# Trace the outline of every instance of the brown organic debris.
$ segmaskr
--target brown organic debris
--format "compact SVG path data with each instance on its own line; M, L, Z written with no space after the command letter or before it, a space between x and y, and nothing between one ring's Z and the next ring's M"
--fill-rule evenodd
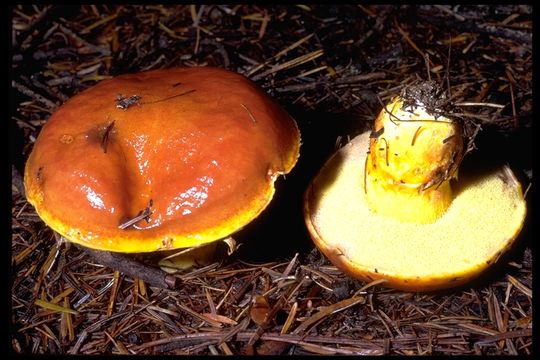
M294 197L306 189L293 185L321 165L339 138L340 146L367 128L384 103L421 78L433 81L448 91L448 100L456 106L447 110L465 123L469 157L489 152L486 162L501 158L513 164L532 200L532 63L532 5L291 5L261 4L209 5L109 4L67 6L63 5L23 4L11 5L11 65L10 138L13 142L11 233L10 324L11 352L24 355L42 354L224 355L267 354L294 355L531 355L533 346L531 230L526 230L510 254L501 258L492 272L473 284L442 293L414 293L385 289L378 282L364 283L347 277L310 246L299 251L295 246L307 241L302 222L292 227L282 217L302 216ZM219 65L254 79L284 107L292 110L302 132L303 147L298 171L281 184L288 192L275 205L279 212L266 227L234 236L241 246L227 260L180 274L168 274L139 258L85 249L59 242L26 201L21 176L24 162L43 125L61 103L97 82L124 73L163 68ZM127 114L141 106L152 106L143 93L124 92L109 100ZM260 261L252 260L245 250L250 241L270 242L280 253ZM104 152L113 150L115 125L112 113L94 139ZM246 126L257 122L254 109L244 107ZM177 95L189 98L192 90L175 83ZM150 204L132 224L144 220L151 212ZM264 237L276 227L280 233L270 240ZM34 175L47 182L47 168ZM259 315L255 312L262 299L267 300Z

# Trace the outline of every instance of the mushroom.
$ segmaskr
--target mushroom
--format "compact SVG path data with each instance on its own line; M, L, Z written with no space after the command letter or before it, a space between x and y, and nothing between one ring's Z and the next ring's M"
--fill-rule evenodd
M474 278L496 261L510 246L521 230L526 213L526 205L520 184L507 165L479 173L460 173L457 181L458 168L463 157L463 131L460 122L443 115L439 109L442 99L439 91L432 83L424 82L409 88L390 102L380 113L375 122L373 131L360 134L331 156L313 180L304 195L304 218L311 237L319 249L340 269L351 276L366 281L383 280L384 286L413 291L426 291L458 286Z
M202 67L158 70L126 75L103 81L71 98L52 115L44 126L26 163L24 182L28 199L44 222L69 241L94 249L126 253L150 252L196 247L225 238L257 217L272 199L275 190L274 184L278 176L290 172L299 157L300 135L295 121L275 102L254 83L241 75L218 68Z

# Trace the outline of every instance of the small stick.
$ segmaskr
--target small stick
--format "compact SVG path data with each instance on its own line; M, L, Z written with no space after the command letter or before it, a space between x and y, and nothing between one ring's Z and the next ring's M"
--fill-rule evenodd
M498 104L494 103L488 103L470 102L465 102L461 103L457 103L453 105L460 106L481 106L492 107L501 109L505 107L505 105Z
M150 200L147 207L136 216L133 218L119 225L119 228L123 230L135 224L139 221L145 219L148 221L148 217L150 216L151 212L150 208L151 208L153 204L153 200L151 198Z
M526 197L532 185L532 182L530 182L527 187L524 193L523 194L523 198L526 199Z
M512 82L510 80L509 85L511 97L512 112L513 116L514 123L514 127L517 128L519 127L519 119L517 116L515 104L514 94Z
M21 32L22 33L18 36L23 40L19 41L15 36L13 43L13 47L20 47L20 44L23 44L29 36L31 36L35 28L42 22L46 19L48 15L51 15L51 10L55 10L54 6L48 4L43 10L36 15L32 16L33 18L30 22ZM25 14L21 13L16 10L13 11L19 14L26 16Z
M125 255L107 251L96 250L77 245L82 250L86 252L100 264L106 266L110 267L123 273L133 278L141 279L153 286L165 289L174 289L176 286L177 278L159 269L145 265Z
M368 158L370 154L369 150L366 156L364 167L364 191L366 195L367 193L367 168Z
M456 13L450 9L450 6L436 5L433 6L440 10L441 10L455 17L456 20L461 21L465 21L466 19L466 18Z
M304 55L302 55L289 61L273 66L272 68L262 73L251 78L251 80L256 81L269 75L282 70L292 68L315 59L323 55L325 50L319 49Z
M384 127L379 128L381 129L375 131L375 130L370 133L370 138L374 138L375 139L377 138L384 133Z
M133 225L139 221L144 219L148 217L150 214L150 210L147 206L141 214L119 225L119 228L123 230Z
M269 59L259 64L258 62L254 61L253 60L253 65L257 65L255 67L250 70L246 73L246 76L249 77L266 65L272 60L277 59L291 50L297 47L308 40L312 37L313 37L314 33L311 34L301 39L289 46L279 52L273 56Z
M388 149L389 146L387 140L383 137L381 137L381 140L384 140L385 144L385 152L386 150L385 154L386 166L389 166L389 162ZM381 150L380 148L379 150Z
M23 94L28 96L32 98L36 101L40 102L52 110L56 109L58 107L55 103L41 95L37 93L25 86L15 81L12 81L12 87L16 88L19 91Z
M242 103L240 105L244 108L250 117L253 122L256 123L258 122L256 120L252 113L247 106Z
M431 81L431 76L429 62L429 55L427 52L424 57L426 68L427 73L428 77L428 81Z
M59 27L62 32L67 35L71 37L77 41L83 43L85 47L86 47L92 51L101 53L104 56L108 56L112 55L110 50L90 43L76 34L71 30L59 23Z
M303 84L299 84L289 85L283 87L279 87L275 89L278 92L301 92L309 90L313 90L319 88L327 86L344 85L351 85L363 82L365 81L382 79L386 77L386 73L382 72L375 72L373 73L363 74L337 79L331 83L329 83L326 81L316 81Z
M518 337L532 336L532 330L531 328L527 328L525 329L520 329L497 334L490 335L476 342L475 344L481 344L483 345L488 343L495 342L502 340Z
M366 299L362 296L353 296L353 297L343 300L328 306L324 307L316 313L305 320L291 333L294 335L299 335L303 334L307 335L309 333L308 328L309 328L316 323L331 315L351 307L359 303L365 303Z
M107 148L109 140L110 135L113 128L114 128L115 120L113 120L107 127L105 130L101 143L101 146L105 154L106 152L107 154Z
M415 134L414 134L412 139L411 146L415 146L414 145L418 136L420 132L423 128L422 126L419 126L415 132Z
M411 47L420 54L422 58L426 59L426 56L423 51L418 48L418 47L409 36L406 31L403 30L399 25L395 17L394 16L393 21L395 26L399 32ZM428 58L427 57L427 62L432 66L430 67L434 67L434 63Z
M107 16L96 22L88 26L80 31L80 34L85 34L90 33L93 29L98 27L108 22L117 18L118 17L118 13L115 13L115 14Z
M445 144L457 135L453 134L447 137L448 138L443 139L442 143Z
M142 102L139 104L151 104L169 100L174 98L192 93L196 91L197 90L193 89L185 92L161 99L153 101L146 102Z
M392 118L394 118L398 121L402 121L396 115L391 112L393 111L389 111L386 104L384 104L379 96L377 96L377 98L380 104L383 108L385 112L389 115L389 119L393 124L398 125Z

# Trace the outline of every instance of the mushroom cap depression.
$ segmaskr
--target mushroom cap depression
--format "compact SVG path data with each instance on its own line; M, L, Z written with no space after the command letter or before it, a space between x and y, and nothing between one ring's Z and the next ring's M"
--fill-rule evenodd
M339 268L351 276L367 281L382 279L386 280L385 286L414 291L425 291L458 286L473 278L497 260L504 251L509 248L522 228L526 212L526 206L520 184L507 166L480 174L460 174L457 191L451 204L440 218L429 224L403 221L370 211L364 189L364 165L370 141L370 132L355 137L332 156L323 167L305 192L304 215L307 227L313 240L320 250Z
M48 225L69 240L94 249L122 252L145 252L190 247L221 239L238 230L258 216L272 199L278 175L288 173L294 166L299 156L300 134L295 122L287 113L253 82L241 75L221 69L204 67L159 70L121 76L103 81L71 98L52 115L44 126L27 161L24 180L28 200Z

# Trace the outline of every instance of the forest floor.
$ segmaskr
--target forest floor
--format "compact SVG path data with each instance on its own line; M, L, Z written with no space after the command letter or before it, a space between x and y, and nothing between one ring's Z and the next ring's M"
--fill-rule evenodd
M407 86L420 79L432 79L448 90L454 103L480 103L485 105L466 107L468 124L478 130L470 156L482 156L509 164L521 182L530 211L532 202L532 6L518 5L481 6L274 5L111 5L81 6L51 5L19 5L11 7L10 134L12 167L10 352L24 354L353 354L526 355L532 353L532 221L528 218L513 248L478 279L461 287L437 292L415 293L385 288L379 283L366 283L350 278L337 269L314 247L303 224L301 197L311 178L335 149L370 127L381 106ZM121 74L177 66L217 66L241 73L257 83L295 118L302 133L301 159L292 174L278 181L276 196L262 216L233 236L242 246L226 260L186 273L173 274L180 286L160 288L95 261L90 252L58 240L26 201L22 179L24 163L43 124L65 100L98 82Z

